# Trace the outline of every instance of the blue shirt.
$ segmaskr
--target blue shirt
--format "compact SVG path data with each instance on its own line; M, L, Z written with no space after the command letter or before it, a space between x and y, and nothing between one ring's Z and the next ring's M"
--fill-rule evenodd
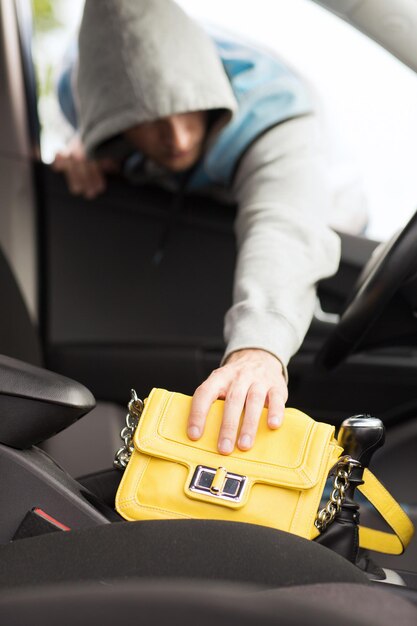
M246 150L256 139L270 128L282 122L312 112L312 102L307 90L299 78L283 63L274 55L250 45L216 33L210 33L218 51L238 103L238 109L232 120L222 129L214 142L205 153L187 185L187 189L197 191L214 184L229 188L238 164ZM59 103L64 114L73 127L77 128L77 114L72 90L71 79L76 54L75 45L69 60L59 78L57 87Z

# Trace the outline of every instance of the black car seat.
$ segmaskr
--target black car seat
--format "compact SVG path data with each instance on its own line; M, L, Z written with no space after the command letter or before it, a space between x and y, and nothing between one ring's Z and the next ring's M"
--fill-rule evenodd
M159 582L131 580L122 582L117 581L104 585L100 583L75 583L71 585L51 585L35 588L19 589L0 594L0 610L5 622L10 626L36 625L55 626L58 622L62 626L88 626L95 624L106 626L122 623L126 626L135 626L139 623L155 626L168 625L173 626L213 626L232 626L236 624L240 626L319 626L334 624L348 624L352 626L392 626L395 622L405 626L414 626L417 620L417 607L383 588L378 589L351 583L335 583L297 586L264 591L256 586L189 580L180 581L167 579Z
M2 297L3 305L0 310L0 353L25 361L37 366L42 366L42 353L40 341L36 330L23 299L15 278L5 257L0 248L0 286Z
M119 447L120 439L119 434L124 422L125 409L115 403L101 402L87 417L42 444L44 450L72 475L79 476L93 473L111 468L115 450ZM3 302L8 306L2 306L0 312L0 353L40 367L44 366L41 344L37 328L31 319L14 275L5 256L0 248L0 286Z
M416 624L417 607L381 585L371 584L362 572L338 555L322 546L287 533L253 525L213 521L177 520L112 524L70 533L61 532L18 541L0 547L0 609L3 621L10 626L36 625L111 624L115 623L160 625L223 624L290 625L348 623L352 625L389 626L396 621L406 626Z

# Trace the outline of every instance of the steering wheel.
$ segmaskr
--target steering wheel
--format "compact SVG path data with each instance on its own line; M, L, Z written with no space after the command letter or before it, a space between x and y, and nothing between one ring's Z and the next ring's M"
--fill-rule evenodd
M395 294L403 284L417 269L417 211L403 229L383 246L379 247L364 268L354 288L353 293L337 325L325 342L317 357L317 362L328 369L332 369L342 362L348 355L360 345L370 329L374 324Z

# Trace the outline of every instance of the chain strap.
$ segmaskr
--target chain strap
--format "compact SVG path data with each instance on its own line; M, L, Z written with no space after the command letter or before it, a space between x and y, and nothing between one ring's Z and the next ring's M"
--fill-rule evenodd
M126 416L126 425L121 431L120 436L124 444L115 454L114 467L123 470L125 469L130 459L132 453L134 449L133 438L135 431L140 419L144 406L144 402L140 399L138 397L135 390L131 388L131 399L128 404L128 412Z
M340 458L329 474L334 474L333 488L328 502L325 507L318 512L315 521L315 526L320 532L324 532L328 526L332 523L339 512L345 500L346 495L346 491L349 487L351 474L355 467L360 467L360 463L351 457L347 455Z
M346 497L346 491L350 484L351 473L355 467L360 467L360 463L351 457L347 455L340 458L336 465L331 469L330 475L334 474L333 488L331 493L330 498L325 507L318 512L314 523L316 527L320 532L324 532L328 526L332 523L341 509ZM126 424L121 431L120 435L124 445L115 453L114 466L119 469L124 470L126 467L134 450L133 437L144 407L144 402L138 398L136 392L133 388L131 391L131 399L128 404L128 412L126 416Z

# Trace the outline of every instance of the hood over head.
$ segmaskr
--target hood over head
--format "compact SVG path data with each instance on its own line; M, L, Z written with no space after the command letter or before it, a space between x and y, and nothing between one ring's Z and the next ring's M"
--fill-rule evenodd
M202 28L171 0L86 0L79 36L78 97L81 136L87 152L90 156L119 155L126 146L120 135L123 131L138 124L181 113L203 110L217 110L223 113L222 122L227 124L237 106L231 86L214 44Z

